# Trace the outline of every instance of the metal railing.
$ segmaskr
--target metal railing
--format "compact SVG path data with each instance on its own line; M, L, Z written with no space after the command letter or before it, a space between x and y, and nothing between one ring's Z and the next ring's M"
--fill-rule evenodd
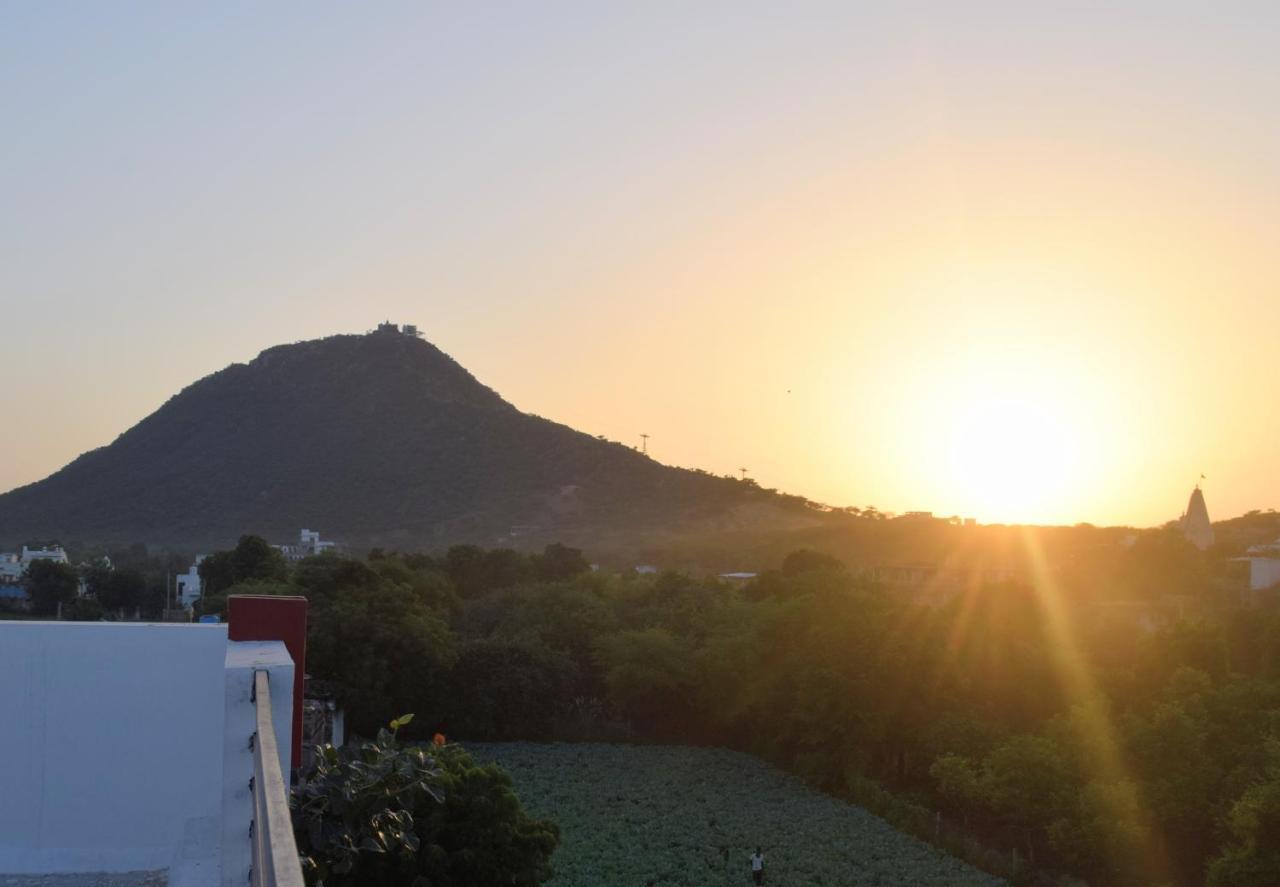
M254 775L250 786L253 799L253 817L251 825L251 861L250 880L253 887L303 887L304 880L292 824L289 803L289 789L281 770L277 739L273 723L269 673L263 669L254 672L253 697L256 710L256 731L252 745L254 758Z

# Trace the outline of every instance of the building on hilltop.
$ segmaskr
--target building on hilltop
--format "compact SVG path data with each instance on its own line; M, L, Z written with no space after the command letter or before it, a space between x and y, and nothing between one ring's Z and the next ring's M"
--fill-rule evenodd
M376 328L376 332L381 333L391 333L416 338L422 337L422 333L415 324L410 324L399 325L388 320L379 324Z
M1180 521L1179 527L1185 538L1202 551L1213 545L1215 540L1215 535L1208 514L1204 497L1198 483L1191 494L1187 508Z

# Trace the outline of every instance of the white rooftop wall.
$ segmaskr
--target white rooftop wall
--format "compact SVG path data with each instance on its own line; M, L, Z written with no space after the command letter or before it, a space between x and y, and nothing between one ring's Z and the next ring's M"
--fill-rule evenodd
M218 852L221 833L224 749L226 625L220 625L0 622L0 872L116 871L163 868Z
M254 815L249 783L254 774L254 760L248 738L256 732L256 707L252 699L254 672L265 669L269 673L273 716L282 773L288 778L290 767L293 708L294 665L281 641L263 642L233 642L227 645L225 661L225 740L221 771L223 775L221 877L222 887L239 887L249 883L250 861L249 825Z

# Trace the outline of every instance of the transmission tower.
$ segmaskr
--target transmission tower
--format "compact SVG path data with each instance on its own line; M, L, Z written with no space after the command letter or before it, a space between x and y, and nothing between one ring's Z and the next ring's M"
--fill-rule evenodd
M642 433L640 436L642 439L642 454L647 454L647 440L649 439L650 435Z

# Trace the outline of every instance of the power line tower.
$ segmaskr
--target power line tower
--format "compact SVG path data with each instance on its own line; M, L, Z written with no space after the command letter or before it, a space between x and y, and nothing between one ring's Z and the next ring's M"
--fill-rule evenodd
M642 454L647 455L647 441L650 436L649 434L641 433L640 436L642 439Z
M742 476L742 480L745 481L747 473L749 469L745 467L740 467L739 470Z

